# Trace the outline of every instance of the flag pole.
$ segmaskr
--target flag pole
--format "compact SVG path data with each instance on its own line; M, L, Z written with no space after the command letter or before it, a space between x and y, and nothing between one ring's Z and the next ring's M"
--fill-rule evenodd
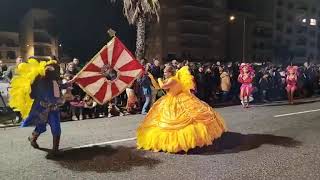
M115 31L111 28L109 28L107 32L108 33L111 38L112 36L112 38L116 36L116 31Z

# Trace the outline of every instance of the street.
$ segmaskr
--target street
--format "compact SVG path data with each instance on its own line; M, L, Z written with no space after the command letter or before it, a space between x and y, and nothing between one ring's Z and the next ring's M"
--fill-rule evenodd
M142 114L129 116L68 122L62 123L62 136L61 141L62 155L56 158L49 158L47 154L51 147L52 141L49 126L48 131L39 138L40 150L33 149L26 140L34 128L0 128L0 179L8 180L29 179L50 179L54 180L73 179L157 179L165 180L170 179L224 179L228 180L233 179L315 179L320 179L320 102L302 100L295 105L288 105L284 103L255 106L245 110L239 106L216 108L225 119L229 132L225 134L211 146L205 148L192 150L187 154L173 154L148 152L135 149L135 131L139 123L143 118Z

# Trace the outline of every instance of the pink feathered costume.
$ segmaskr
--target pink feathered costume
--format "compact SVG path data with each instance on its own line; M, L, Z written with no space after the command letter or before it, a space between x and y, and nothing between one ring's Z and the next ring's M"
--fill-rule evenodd
M238 79L238 81L242 84L240 88L240 90L244 92L243 96L250 96L253 90L253 88L252 84L255 74L255 72L253 68L250 64L244 63L243 62L240 66L240 73ZM249 74L247 78L244 78L244 73L243 68L246 67L248 68L248 74Z

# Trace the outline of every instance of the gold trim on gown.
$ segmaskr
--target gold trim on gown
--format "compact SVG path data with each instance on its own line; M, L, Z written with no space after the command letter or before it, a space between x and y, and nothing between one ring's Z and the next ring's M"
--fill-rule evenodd
M193 78L189 72L187 67L184 67L178 71L176 76L170 78L169 81L171 81L168 93L157 101L154 104L138 128L137 133L137 145L138 149L152 150L156 152L161 151L172 153L176 153L182 151L186 152L191 149L197 147L201 147L211 145L213 141L221 136L226 131L226 127L223 118L207 104L199 99L190 92L193 85ZM162 82L158 83L162 86Z

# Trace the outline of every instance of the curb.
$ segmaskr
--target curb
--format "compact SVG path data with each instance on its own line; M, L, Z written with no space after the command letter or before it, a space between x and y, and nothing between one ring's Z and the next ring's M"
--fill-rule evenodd
M2 129L14 127L18 127L21 125L19 124L0 124L0 129Z

